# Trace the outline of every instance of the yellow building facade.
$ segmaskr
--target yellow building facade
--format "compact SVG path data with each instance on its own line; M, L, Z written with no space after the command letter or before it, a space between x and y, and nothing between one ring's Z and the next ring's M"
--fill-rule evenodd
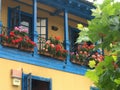
M0 81L1 84L3 84L5 85L1 85L0 89L1 88L3 90L22 90L21 88L21 84L20 86L16 86L12 85L12 81L11 72L12 69L20 70L23 69L23 72L27 74L31 72L32 74L32 75L45 78L48 78L52 80L52 90L75 90L73 89L80 90L90 90L90 86L92 85L92 82L87 78L83 76L75 74L65 72L52 69L41 67L37 66L24 63L13 61L5 59L2 59L1 57L0 61L0 65L2 68L0 69L1 75L0 73L0 77L2 77Z
M3 90L90 90L92 83L88 78L84 76L85 72L87 69L78 65L74 65L68 61L68 64L66 64L63 60L62 62L60 61L54 60L51 62L48 57L38 56L33 56L33 53L30 53L22 51L17 51L17 50L13 48L5 47L1 45L0 48L1 49L0 54L0 67L1 65L0 71L1 75L0 73L1 80L0 81L1 84L0 89ZM56 12L56 8L40 2L41 3L37 3L37 17L41 19L47 18L47 37L54 36L59 36L61 37L61 41L63 42L65 37L64 34L65 34L64 25L65 21L63 17L64 17L64 12L61 12L58 10L61 13L54 12L55 10ZM33 17L33 14L32 16L33 10L33 4L32 0L2 0L2 25L6 27L11 27L11 20L15 18L9 19L12 17L10 13L13 10L17 7L20 7L20 10L23 16L26 15L26 17L30 17L32 21ZM76 15L69 13L68 16L68 22L69 27L76 28L76 27L78 23L82 23L87 24L87 19L82 18ZM21 71L22 75L21 78L16 78L20 80L20 84L18 85L13 85L13 80L12 73L11 75L13 69ZM29 74L31 75L31 79L29 87L27 87L28 85L27 81L23 81L25 80L24 76L28 75ZM55 28L56 26L58 30L57 31L52 29L53 25ZM39 30L37 27L37 31L39 35ZM21 21L22 25L24 22L23 20L23 22ZM77 29L74 30L76 30L79 32ZM14 13L13 17L15 15ZM47 57L47 61L46 59ZM83 69L83 73L82 71Z

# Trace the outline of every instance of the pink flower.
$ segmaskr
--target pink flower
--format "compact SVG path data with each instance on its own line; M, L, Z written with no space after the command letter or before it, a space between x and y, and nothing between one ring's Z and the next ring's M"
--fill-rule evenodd
M46 44L50 44L50 40L48 40L47 39Z
M96 55L92 55L92 58L96 58Z
M19 26L19 29L22 29L22 26Z
M28 33L28 29L23 29L22 31L26 33Z
M21 30L17 27L14 27L14 30L19 30L17 31Z
M53 49L55 46L54 44L50 44L50 45Z

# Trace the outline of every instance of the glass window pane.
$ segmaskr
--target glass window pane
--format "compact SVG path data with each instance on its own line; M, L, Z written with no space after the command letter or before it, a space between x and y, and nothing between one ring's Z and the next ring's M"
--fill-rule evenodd
M38 18L37 22L37 26L40 26L40 20Z
M29 27L29 23L25 21L23 21L19 24Z
M41 37L46 39L46 35L41 35Z
M46 20L45 19L41 19L41 26L46 26Z
M41 27L41 34L46 34L46 27Z
M40 33L40 27L37 27L37 31L39 35Z

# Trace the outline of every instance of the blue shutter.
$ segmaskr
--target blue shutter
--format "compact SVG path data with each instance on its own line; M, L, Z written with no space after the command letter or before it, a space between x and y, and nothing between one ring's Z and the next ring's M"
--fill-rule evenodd
M13 23L13 27L16 26L20 26L21 19L21 15L20 6L18 6L13 8L12 9L13 16L11 17L14 18Z
M9 8L8 15L8 23L9 21L8 26L11 30L12 28L13 30L14 26L20 26L21 19L21 15L20 6L17 6L13 8Z
M22 74L22 90L32 90L32 77L31 73L27 74Z

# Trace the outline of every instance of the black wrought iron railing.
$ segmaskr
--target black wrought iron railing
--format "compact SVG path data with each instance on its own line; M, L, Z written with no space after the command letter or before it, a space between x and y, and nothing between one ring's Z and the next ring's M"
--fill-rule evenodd
M42 53L42 49L44 48L46 42L46 38L39 36L38 39L37 48L38 46L38 52L41 53Z

